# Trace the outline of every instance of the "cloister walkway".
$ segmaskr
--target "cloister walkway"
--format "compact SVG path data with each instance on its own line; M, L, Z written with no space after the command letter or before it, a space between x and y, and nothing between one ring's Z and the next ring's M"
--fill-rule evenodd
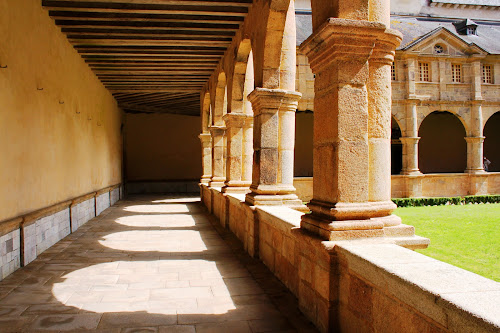
M313 326L299 312L295 298L273 276L262 264L246 255L235 238L228 232L213 224L197 198L174 196L136 196L119 202L43 253L36 260L0 282L0 332L57 332L61 331L128 332L315 332Z

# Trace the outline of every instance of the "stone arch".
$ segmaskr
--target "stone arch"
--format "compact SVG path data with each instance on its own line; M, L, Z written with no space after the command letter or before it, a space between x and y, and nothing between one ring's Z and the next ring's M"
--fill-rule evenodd
M221 72L218 76L217 85L215 91L215 100L213 112L213 125L218 126L224 126L224 122L223 117L227 112L227 93L226 76L224 72Z
M209 127L212 123L211 106L210 92L205 92L202 102L202 113L201 117L202 123L202 133L208 133L209 131Z
M264 88L268 88L272 89L281 87L280 83L281 71L281 64L282 56L281 52L283 44L285 27L287 19L293 16L293 20L295 19L294 6L294 1L286 0L271 0L269 4L269 9L265 33L262 66L262 77L256 76L256 83L261 85ZM288 14L291 7L294 15ZM294 55L296 51L294 48Z
M435 111L427 115L420 125L418 134L420 138L418 150L419 152L419 168L422 173L449 173L462 172L466 169L467 159L467 147L465 139L466 135L466 131L464 126L457 115L447 111Z
M391 122L391 174L400 174L402 169L402 163L403 156L402 143L400 139L402 135L401 127L397 119L392 115Z
M461 123L465 130L467 135L469 135L469 125L463 116L467 116L465 114L458 109L451 108L447 109L442 109L438 110L428 108L423 111L419 111L419 113L417 123L419 129L422 123L431 113L438 112L446 112L454 115ZM465 113L467 113L471 110L468 108L464 108L466 109Z
M234 67L232 86L231 113L239 113L253 115L251 104L247 99L247 95L254 89L253 56L253 54L250 39L244 39L240 44L237 51Z
M483 134L485 138L484 142L483 151L483 156L487 158L491 163L487 171L500 172L500 111L498 111L488 118L484 127Z

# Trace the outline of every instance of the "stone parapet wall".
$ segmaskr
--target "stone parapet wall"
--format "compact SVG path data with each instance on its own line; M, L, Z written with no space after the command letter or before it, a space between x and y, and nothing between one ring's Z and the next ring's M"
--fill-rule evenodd
M46 250L76 230L82 225L97 215L101 214L105 209L123 197L120 185L115 185L59 204L41 209L16 218L0 222L0 281L22 266L26 266Z
M496 172L488 172L490 173L478 174L457 173L443 174L424 174L415 176L399 175L391 175L391 197L396 198L419 197L447 197L473 195L495 195L500 194L500 173ZM310 201L312 197L313 183L313 177L294 177L294 184L298 197L305 202Z
M364 245L346 244L336 244L336 252L339 264L339 323L341 331L372 332L384 331L389 332L497 332L500 328L500 309L495 304L500 293L500 284L494 281L401 247L388 244Z
M500 328L500 315L498 307L494 306L500 292L500 284L491 280L393 244L370 242L358 240L330 242L323 241L299 228L302 213L283 206L263 206L251 207L242 200L242 196L224 194L215 189L203 186L202 195L210 195L212 200L227 201L227 226L242 242L245 248L251 255L260 259L298 299L301 310L322 332L456 332L460 331L481 332L497 332ZM250 238L249 225L255 234Z

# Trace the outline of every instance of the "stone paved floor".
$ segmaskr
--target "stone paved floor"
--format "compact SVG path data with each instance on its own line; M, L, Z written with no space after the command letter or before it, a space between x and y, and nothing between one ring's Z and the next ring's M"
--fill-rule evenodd
M121 201L42 254L33 262L0 282L0 332L58 332L62 331L125 332L315 332L314 327L298 312L296 299L272 275L262 264L246 255L234 237L214 223L196 198L167 196L138 196Z

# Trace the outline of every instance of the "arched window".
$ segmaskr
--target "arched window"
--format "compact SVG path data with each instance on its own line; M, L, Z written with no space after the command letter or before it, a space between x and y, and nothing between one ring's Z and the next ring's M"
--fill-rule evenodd
M484 145L483 150L483 156L487 158L491 163L489 166L488 171L500 172L500 111L489 118L485 125L483 133L485 137Z
M462 172L466 169L467 157L467 147L465 139L466 133L465 129L458 117L449 112L445 112L435 111L428 115L423 121L419 129L419 135L421 138L419 141L419 168L422 173L455 173Z

